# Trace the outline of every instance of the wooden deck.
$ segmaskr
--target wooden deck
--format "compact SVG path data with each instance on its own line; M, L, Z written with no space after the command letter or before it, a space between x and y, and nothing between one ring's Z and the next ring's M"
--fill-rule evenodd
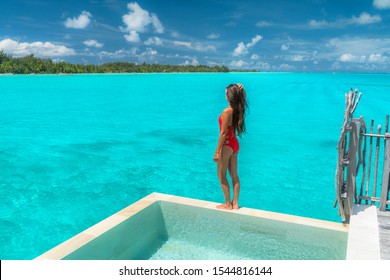
M379 229L380 249L381 259L384 260L390 260L390 211L383 212L379 211L377 211L378 223Z

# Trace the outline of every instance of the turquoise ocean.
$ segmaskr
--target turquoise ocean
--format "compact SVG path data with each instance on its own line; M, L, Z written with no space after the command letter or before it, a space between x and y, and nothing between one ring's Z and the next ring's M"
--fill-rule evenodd
M362 115L384 125L385 115L390 113L390 74L251 73L199 73L194 74L127 74L93 75L22 75L0 76L0 259L32 259L87 228L152 192L158 192L217 202L223 202L223 197L217 178L213 156L219 132L217 117L227 105L224 90L231 83L242 83L246 88L250 109L247 119L247 133L240 139L239 172L241 183L240 206L339 222L342 222L333 204L335 197L334 181L337 155L336 147L344 115L345 93L357 87L363 94L354 117Z

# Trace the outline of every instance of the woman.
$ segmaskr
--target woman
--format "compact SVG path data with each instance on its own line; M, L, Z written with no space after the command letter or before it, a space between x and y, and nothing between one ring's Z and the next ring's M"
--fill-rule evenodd
M220 133L214 157L214 161L217 162L217 172L225 199L225 203L217 206L218 209L223 209L228 210L235 209L239 209L238 202L240 187L240 183L237 171L237 157L239 149L239 144L236 135L240 136L246 132L245 125L245 112L248 108L246 100L246 93L242 84L231 84L226 89L226 98L229 104L219 117ZM227 169L228 169L232 180L233 188L233 200L230 199L230 189L228 181L226 177Z

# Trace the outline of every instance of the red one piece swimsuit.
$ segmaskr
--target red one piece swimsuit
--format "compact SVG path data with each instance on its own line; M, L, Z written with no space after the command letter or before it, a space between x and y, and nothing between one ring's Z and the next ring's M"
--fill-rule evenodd
M233 153L235 153L239 151L239 143L232 126L228 126L228 132L225 138L224 144L225 146L229 146L233 151ZM223 117L219 116L218 120L220 128L220 132L222 128L222 118Z

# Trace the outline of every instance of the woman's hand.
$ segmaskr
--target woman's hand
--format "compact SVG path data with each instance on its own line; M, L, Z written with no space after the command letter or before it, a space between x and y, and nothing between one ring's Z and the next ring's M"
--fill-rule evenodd
M217 151L214 155L214 159L213 157L214 162L218 162L218 161L220 158L220 153L218 152Z

